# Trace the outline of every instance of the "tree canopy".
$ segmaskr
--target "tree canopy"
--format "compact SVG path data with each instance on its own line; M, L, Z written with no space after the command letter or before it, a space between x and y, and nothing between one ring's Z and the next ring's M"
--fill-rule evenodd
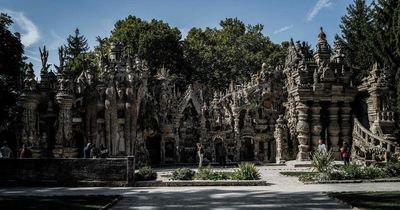
M346 55L345 60L348 65L356 69L354 77L354 83L359 84L362 78L368 75L369 71L376 59L374 59L372 42L371 41L373 34L372 23L373 15L372 11L371 6L367 6L365 0L355 0L354 4L349 5L347 9L347 14L341 18L341 22L340 27L342 31L342 35L345 41L344 52Z
M4 129L8 127L8 124L15 113L12 111L15 110L16 98L20 90L22 83L21 81L23 73L22 69L24 65L23 58L23 46L21 42L19 33L12 33L9 28L13 22L8 14L1 13L0 16L0 102L0 132Z
M141 58L147 60L152 76L156 73L157 69L163 67L170 69L173 72L177 73L182 70L183 56L183 51L181 43L181 32L175 27L171 27L165 22L158 20L145 21L133 16L129 16L123 20L116 21L115 27L111 33L110 41L121 42L125 48L124 50L132 56L137 55Z
M251 25L245 26L244 23L236 18L228 18L220 22L221 29L211 28L202 29L196 28L192 28L184 41L184 49L185 57L189 64L191 71L189 77L192 81L208 81L213 88L219 89L223 89L227 87L231 81L243 81L249 78L249 76L259 70L263 62L268 62L275 66L284 60L283 46L277 45L271 42L268 37L262 35L263 25L259 24L253 26Z
M85 63L84 60L92 58L92 56L88 56L86 52L90 49L89 48L86 37L82 35L81 35L79 30L77 27L73 35L69 35L67 39L67 43L64 47L66 52L66 66L65 70L70 73L73 78L75 78L84 70L85 66L84 67Z

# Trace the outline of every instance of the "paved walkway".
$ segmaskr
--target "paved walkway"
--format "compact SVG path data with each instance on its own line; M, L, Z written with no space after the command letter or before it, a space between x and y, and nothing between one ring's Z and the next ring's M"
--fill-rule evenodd
M52 188L0 188L0 196L10 195L41 196L64 195L122 195L125 197L112 208L115 209L222 209L264 209L268 208L275 209L349 209L346 205L340 203L326 196L325 192L362 191L399 191L400 187L400 183L368 183L346 184L317 184L305 185L298 181L297 178L284 176L278 173L288 169L287 167L277 166L270 166L266 167L259 167L263 178L272 184L268 186L244 187L154 187L132 188L87 187L75 188L66 188L62 187ZM168 171L164 169L160 171Z

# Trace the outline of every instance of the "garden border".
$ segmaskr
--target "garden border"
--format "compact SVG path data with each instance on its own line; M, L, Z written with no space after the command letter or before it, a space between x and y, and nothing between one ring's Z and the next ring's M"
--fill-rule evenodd
M155 181L136 181L134 186L137 187L170 187L191 186L268 186L272 184L264 180L215 180L217 181L211 180L179 180L165 181L157 180Z

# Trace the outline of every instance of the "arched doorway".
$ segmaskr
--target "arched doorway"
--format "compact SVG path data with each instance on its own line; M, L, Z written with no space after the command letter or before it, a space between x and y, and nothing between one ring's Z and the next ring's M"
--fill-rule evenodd
M215 160L216 162L220 162L223 157L222 156L226 154L225 148L223 144L223 142L221 138L215 138L214 143Z
M149 153L150 159L150 163L151 165L155 165L160 163L161 142L161 136L159 135L152 135L154 136L150 136L146 137L145 141L146 147Z
M182 113L182 117L180 120L179 128L178 133L179 131L180 149L180 158L181 162L188 163L193 163L197 162L197 148L196 144L200 141L200 116L193 103L190 99Z
M244 160L249 161L254 161L254 152L255 148L254 146L254 142L252 138L247 137L245 138L244 139Z

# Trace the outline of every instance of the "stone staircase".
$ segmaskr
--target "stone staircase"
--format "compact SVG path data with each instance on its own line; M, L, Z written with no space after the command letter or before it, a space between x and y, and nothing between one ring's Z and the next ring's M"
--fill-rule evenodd
M400 145L394 141L397 140L390 135L378 135L374 134L368 129L363 126L355 116L354 118L354 124L352 136L353 136L352 155L352 159L356 161L369 164L376 162L385 162L392 158L399 158L400 150Z

